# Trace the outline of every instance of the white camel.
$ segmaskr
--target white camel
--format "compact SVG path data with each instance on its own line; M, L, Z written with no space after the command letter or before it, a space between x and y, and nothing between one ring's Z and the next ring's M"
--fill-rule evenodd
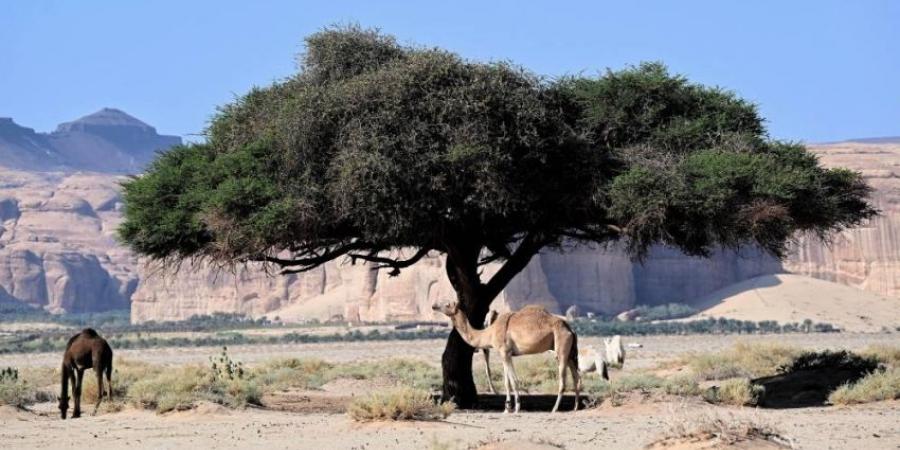
M505 412L510 412L510 389L515 397L515 413L520 411L520 403L518 381L512 361L513 356L541 353L551 350L557 351L559 390L552 412L557 412L565 388L566 380L566 368L572 373L575 393L575 411L578 407L581 384L578 367L577 337L566 322L553 315L540 306L527 306L518 311L500 314L496 320L486 328L479 330L470 326L468 318L455 301L449 301L442 304L434 304L433 309L449 316L455 328L466 343L477 349L496 349L502 358L506 391Z

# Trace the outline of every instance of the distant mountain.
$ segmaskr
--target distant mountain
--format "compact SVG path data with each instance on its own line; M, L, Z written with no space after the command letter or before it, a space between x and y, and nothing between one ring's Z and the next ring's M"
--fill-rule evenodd
M0 165L10 168L40 171L54 171L81 170L112 173L138 173L153 159L157 151L167 149L182 142L179 136L159 135L155 128L117 109L105 108L96 112L73 121L61 124L52 133L37 133L32 129L18 125L10 118L0 118Z
M844 142L850 142L872 144L900 144L900 136L889 136L887 137L861 138L854 139L850 139Z

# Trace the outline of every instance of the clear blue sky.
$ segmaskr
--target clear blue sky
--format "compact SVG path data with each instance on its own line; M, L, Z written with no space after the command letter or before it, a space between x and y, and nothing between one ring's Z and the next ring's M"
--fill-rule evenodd
M161 133L188 135L201 132L215 108L256 85L266 84L295 72L295 55L302 50L302 37L330 24L352 22L379 27L404 42L443 47L475 60L508 59L546 76L594 72L649 60L660 60L694 80L730 88L759 104L773 137L817 142L859 137L900 135L900 1L621 1L545 2L503 1L315 1L98 1L4 0L0 3L0 116L13 116L18 123L44 131L105 106L118 107L157 127Z

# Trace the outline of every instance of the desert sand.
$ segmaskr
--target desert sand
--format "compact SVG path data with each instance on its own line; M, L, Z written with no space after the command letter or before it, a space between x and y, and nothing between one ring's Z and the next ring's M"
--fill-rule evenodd
M450 449L502 448L640 449L660 438L670 427L712 416L727 420L748 419L773 426L797 448L819 449L834 448L896 449L900 443L900 402L894 401L851 407L826 407L774 410L712 406L695 399L630 397L622 406L605 405L576 413L527 412L514 415L481 411L457 411L444 422L381 423L361 424L353 422L343 411L353 396L385 388L376 381L339 380L314 391L288 391L264 397L265 408L229 409L205 403L192 410L163 414L129 408L74 420L59 421L54 403L41 403L26 411L6 407L0 410L0 439L4 449L65 448L80 444L94 449L143 448L264 448L367 449ZM642 344L642 348L630 348L625 371L613 371L611 377L650 366L688 351L711 351L733 345L737 341L767 341L813 349L832 348L860 348L873 344L897 344L898 334L822 334L626 337L625 343ZM250 364L280 357L318 357L332 361L366 360L402 356L438 363L443 344L441 340L276 346L238 346L228 349L233 356ZM117 356L159 363L206 362L214 347L118 351ZM0 365L57 366L59 355L2 355ZM585 344L597 343L596 338L586 338Z
M900 323L900 308L896 299L890 299L865 291L841 284L793 274L779 274L756 277L727 287L702 298L696 304L701 312L691 318L723 317L733 319L754 321L773 320L781 323L802 322L806 319L832 324L844 331L859 332L875 332L885 329L894 330Z

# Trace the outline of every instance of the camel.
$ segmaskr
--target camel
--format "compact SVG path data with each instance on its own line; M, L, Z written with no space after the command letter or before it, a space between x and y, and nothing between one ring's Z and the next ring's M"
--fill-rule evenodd
M609 380L608 371L609 364L605 358L605 354L600 352L593 345L589 345L584 348L579 350L579 371L582 375L587 373L597 371L604 380Z
M103 374L105 373L108 386L108 396L112 399L112 385L111 380L113 352L107 342L95 330L88 328L75 335L68 341L64 355L61 370L61 394L59 398L59 407L62 419L66 419L68 407L68 384L71 379L74 402L74 410L71 418L78 418L81 414L80 403L81 399L83 376L86 369L93 368L97 376L98 394L93 414L96 415L104 393L103 388Z
M482 350L485 362L485 367L487 380L490 394L496 394L496 391L492 381L492 377L490 365L489 360L489 348L485 348L480 350ZM500 314L495 310L490 310L485 319L483 328L488 328L497 318Z
M566 322L553 315L541 306L533 305L527 306L518 311L503 313L488 327L480 330L472 327L465 312L460 309L454 300L441 304L434 304L432 309L443 313L450 318L454 327L466 343L477 349L494 349L499 352L503 363L506 393L505 414L511 411L510 390L516 399L514 412L518 413L521 407L518 388L518 381L512 361L512 356L534 354L555 350L557 355L559 388L557 398L551 412L557 412L566 385L566 368L571 372L574 384L575 396L575 405L574 410L578 410L581 385L578 369L577 337Z
M609 363L617 363L620 365L624 365L625 356L625 352L620 335L616 335L611 338L604 340L606 356L606 361Z

